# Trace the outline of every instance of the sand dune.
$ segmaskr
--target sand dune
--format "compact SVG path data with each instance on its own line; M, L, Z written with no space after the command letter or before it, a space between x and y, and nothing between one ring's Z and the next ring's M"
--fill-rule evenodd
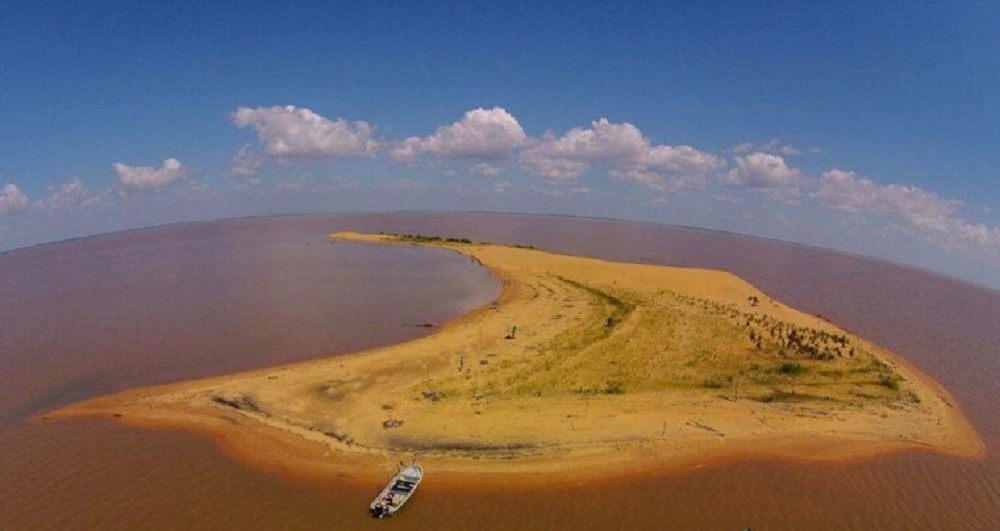
M383 244L410 244L449 248L496 272L505 287L499 301L440 327L426 338L373 351L216 378L134 390L81 403L55 412L53 416L105 415L136 425L204 430L217 436L235 455L258 464L307 475L363 477L380 473L386 464L417 456L436 477L460 481L501 474L515 481L549 481L668 470L712 460L748 456L832 460L859 458L895 450L920 449L970 457L982 455L983 443L944 389L896 356L821 319L782 305L732 274L726 272L617 263L506 246L422 238L341 233L332 237Z

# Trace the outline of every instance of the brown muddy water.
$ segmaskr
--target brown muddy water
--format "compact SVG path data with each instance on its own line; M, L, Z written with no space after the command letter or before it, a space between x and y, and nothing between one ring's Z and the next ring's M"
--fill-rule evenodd
M0 529L732 529L1000 529L1000 416L1000 293L914 269L816 249L704 231L593 219L483 214L356 214L222 221L127 232L16 251L0 258ZM103 420L45 421L44 412L82 399L136 386L219 374L358 350L413 338L428 332L415 324L443 322L492 299L498 286L488 274L451 253L423 249L326 242L324 234L340 230L411 232L533 245L548 250L635 262L728 269L790 305L823 316L902 355L948 388L986 441L988 456L978 461L914 452L837 465L755 460L714 463L674 473L537 489L497 482L472 488L435 487L432 470L414 501L393 521L371 521L364 508L381 487L336 480L320 482L255 469L222 453L211 439L193 433L134 429Z

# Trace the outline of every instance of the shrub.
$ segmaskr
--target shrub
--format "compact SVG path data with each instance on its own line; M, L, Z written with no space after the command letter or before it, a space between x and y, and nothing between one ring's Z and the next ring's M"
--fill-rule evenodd
M606 381L606 385L602 392L605 394L624 394L625 392L621 382L613 380Z
M705 388L712 389L719 389L723 387L725 383L722 379L716 378L711 378L703 381L701 385Z
M898 390L899 386L898 379L890 375L884 375L880 377L878 384L891 390Z
M781 364L778 369L780 373L787 375L797 375L806 372L806 368L798 363L790 362L786 362Z

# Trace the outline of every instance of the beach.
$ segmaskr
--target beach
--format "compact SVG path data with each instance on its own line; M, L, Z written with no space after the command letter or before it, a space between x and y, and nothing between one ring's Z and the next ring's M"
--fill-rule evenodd
M103 416L134 426L196 430L214 435L232 455L260 466L312 477L371 478L401 460L419 459L438 481L473 482L486 475L521 482L551 482L674 470L706 462L744 457L839 461L858 459L895 451L922 449L962 457L981 457L984 445L947 391L899 357L820 318L790 308L733 275L722 271L620 263L509 246L419 237L339 233L333 241L367 242L373 245L417 245L449 249L494 272L504 287L498 300L448 323L420 323L434 329L433 334L410 342L344 356L188 382L136 389L83 402L51 413L47 417Z

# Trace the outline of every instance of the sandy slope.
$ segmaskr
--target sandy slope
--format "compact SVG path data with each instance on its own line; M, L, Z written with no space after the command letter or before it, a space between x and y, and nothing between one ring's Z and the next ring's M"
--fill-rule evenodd
M857 458L894 450L919 448L963 456L981 456L983 443L944 389L897 357L820 319L783 305L726 272L616 263L488 244L417 242L451 248L495 271L505 285L500 301L443 326L423 339L372 351L217 378L135 390L78 404L56 412L52 416L109 415L135 425L199 429L216 435L240 458L306 475L360 477L380 473L388 463L417 456L439 479L470 480L481 474L544 481L672 469L719 458L757 456L830 460ZM377 242L395 242L391 236L340 234L336 238ZM792 330L813 339L790 346L786 340ZM812 354L800 350L805 342L818 347ZM516 338L505 338L513 325L518 327Z

